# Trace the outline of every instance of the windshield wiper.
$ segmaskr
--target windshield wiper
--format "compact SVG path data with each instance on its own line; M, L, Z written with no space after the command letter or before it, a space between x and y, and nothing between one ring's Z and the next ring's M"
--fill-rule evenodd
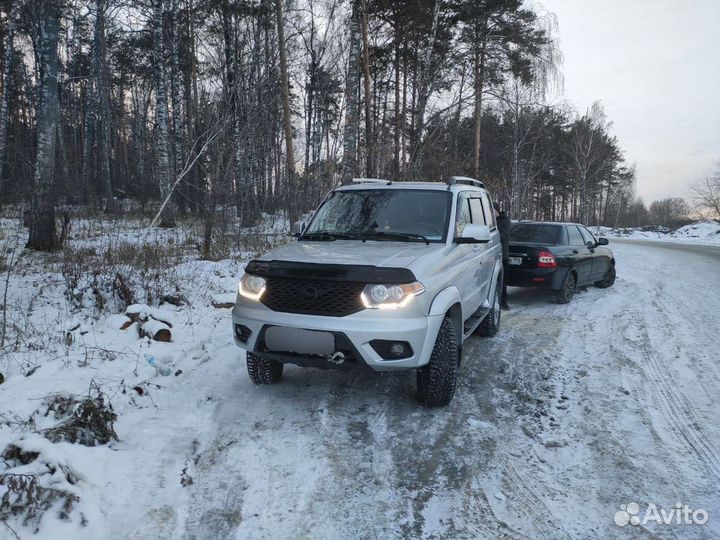
M322 231L317 232L307 233L300 236L299 239L327 241L332 241L340 239L349 239L354 240L359 239L365 241L361 234L354 233L340 232Z
M370 231L363 233L364 236L375 237L380 237L401 239L419 241L424 241L428 246L430 242L428 238L423 235L416 233L403 232L395 231Z

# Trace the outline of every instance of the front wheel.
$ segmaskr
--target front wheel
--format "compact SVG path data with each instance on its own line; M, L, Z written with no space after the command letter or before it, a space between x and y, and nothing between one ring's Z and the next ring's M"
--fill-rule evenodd
M247 368L250 380L256 385L273 384L279 382L282 376L284 365L281 363L247 351Z
M417 388L419 401L429 407L447 406L453 399L458 377L459 365L459 349L454 324L451 318L447 317L442 322L429 362L417 371Z
M607 274L603 280L595 282L594 285L599 288L607 288L611 287L614 283L616 278L616 272L614 264L610 263Z
M570 303L575 293L576 289L576 279L574 274L571 271L567 276L563 285L562 288L554 293L554 298L557 303L564 304Z

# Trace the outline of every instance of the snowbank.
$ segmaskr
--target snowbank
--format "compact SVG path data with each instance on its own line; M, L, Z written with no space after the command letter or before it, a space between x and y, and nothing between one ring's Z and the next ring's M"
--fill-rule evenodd
M22 254L10 270L7 303L8 333L0 358L0 455L7 450L7 458L0 460L0 539L15 537L2 522L6 521L20 537L93 538L129 536L138 525L132 523L153 508L155 495L179 502L188 490L180 480L188 453L186 433L202 431L217 405L211 386L219 381L236 381L242 355L233 342L229 311L213 307L213 300L233 300L246 261L255 254L249 251L235 251L232 258L216 261L198 260L197 251L172 259L173 265L160 264L146 275L165 272L152 299L143 292L138 269L121 261L115 268L104 257L109 246L131 238L139 242L168 242L170 231L156 240L132 223L78 223L69 248L86 251L89 243L95 244L84 265L64 253L48 256L24 250L27 233L10 219L2 219L0 248ZM50 395L74 400L101 395L112 408L117 436L90 447L61 438L79 431L67 419L42 406ZM122 271L137 303L121 306L112 284L116 269ZM163 516L148 516L144 523L157 536L183 536L162 530ZM149 355L172 367L171 376L164 376L145 360ZM155 478L167 491L144 495L148 478ZM173 231L176 243L192 235L180 227ZM40 506L29 504L26 497L40 492ZM34 507L31 517L11 507ZM176 451L167 452L168 442L177 439ZM166 298L180 298L179 306L162 300ZM172 341L158 341L158 336L172 334ZM10 503L3 508L1 499L7 495Z
M712 245L720 245L720 222L713 220L703 220L685 226L673 231L667 228L661 227L617 228L598 226L591 228L596 235L618 238L637 239Z

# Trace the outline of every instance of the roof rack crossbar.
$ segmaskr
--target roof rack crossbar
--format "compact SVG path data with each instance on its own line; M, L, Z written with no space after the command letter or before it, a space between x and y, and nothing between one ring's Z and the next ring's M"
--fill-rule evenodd
M451 176L447 182L448 186L450 186L458 184L469 185L481 188L485 188L484 183L475 179L469 177L461 176Z
M369 183L378 184L382 183L383 184L387 184L391 183L390 181L385 179L367 178L353 178L352 183L356 184Z

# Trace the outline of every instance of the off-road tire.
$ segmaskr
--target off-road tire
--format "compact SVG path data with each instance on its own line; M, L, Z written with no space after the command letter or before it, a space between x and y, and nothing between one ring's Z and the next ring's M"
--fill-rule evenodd
M452 401L456 387L459 369L460 351L452 318L446 317L442 323L429 361L427 365L417 370L417 389L419 401L429 407L435 407L446 406Z
M478 327L475 333L480 336L487 337L494 337L498 332L500 328L501 316L501 310L502 280L499 280L495 288L495 293L492 307L489 313L485 317Z
M553 293L555 302L561 304L568 304L572 299L576 291L576 277L571 271L566 277L561 289Z
M594 285L599 288L607 288L611 287L614 283L616 278L616 272L615 265L611 262L608 271L604 279L600 281L595 282Z
M247 368L250 380L257 385L270 384L274 384L280 381L283 373L284 364L261 356L253 353L247 352Z

